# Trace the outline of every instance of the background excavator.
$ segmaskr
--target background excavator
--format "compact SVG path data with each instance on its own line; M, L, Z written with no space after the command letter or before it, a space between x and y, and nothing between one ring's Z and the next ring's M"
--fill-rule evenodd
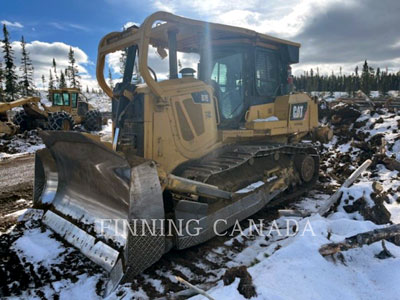
M87 131L97 131L102 129L102 114L91 105L90 105L84 95L77 88L62 88L64 89L49 90L49 98L52 103L52 106L47 106L42 103L39 97L29 97L23 98L10 102L0 103L0 134L4 134L7 136L11 136L18 132L22 132L38 128L50 130L72 130L75 124L82 124ZM23 110L18 111L11 120L7 114L11 109L22 106Z
M252 215L281 194L308 190L318 180L319 156L313 144L302 139L329 138L329 130L318 127L318 108L316 100L303 93L289 93L290 65L299 62L299 44L241 28L193 20L158 11L146 18L142 25L106 35L99 43L97 66L97 77L99 85L112 99L113 143L101 142L97 137L84 133L62 131L41 133L47 148L36 152L34 206L43 210L42 222L111 274L105 293L110 292L118 283L128 281L155 262L171 248L182 249L199 244L226 230L235 223ZM112 91L104 79L105 56L118 50L127 50L127 59L123 80ZM166 80L158 81L159 75L148 65L150 46L154 47L161 57L168 57L169 73ZM183 68L178 75L178 58L190 53L198 54L197 68ZM166 234L167 223L174 229ZM143 78L144 83L138 83L132 79ZM133 74L137 65L139 73Z

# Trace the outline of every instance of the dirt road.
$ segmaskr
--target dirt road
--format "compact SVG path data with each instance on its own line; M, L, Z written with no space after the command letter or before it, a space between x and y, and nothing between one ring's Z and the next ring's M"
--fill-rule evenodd
M31 201L33 193L34 160L34 154L28 155L24 155L0 161L0 232L5 230L15 223L15 219L19 215L14 213L31 206Z

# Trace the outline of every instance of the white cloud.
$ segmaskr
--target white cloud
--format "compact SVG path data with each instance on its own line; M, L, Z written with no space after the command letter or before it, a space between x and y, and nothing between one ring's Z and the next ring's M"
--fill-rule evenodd
M159 56L155 48L150 47L148 57L148 66L154 70L156 74L158 79L164 80L168 78L169 66L168 55L164 60ZM107 62L108 66L112 71L114 77L122 77L121 67L122 65L120 60L122 51L117 51L112 53L107 56ZM192 53L184 53L178 52L177 57L183 68L192 68L197 70L197 65L200 58L198 54ZM167 54L169 49L166 49Z
M107 56L107 62L108 66L112 71L112 73L121 74L121 69L122 65L120 60L122 53L122 51L118 51L111 53L108 55Z
M63 23L55 22L51 22L48 24L59 30L66 31L75 30L79 30L88 32L91 30L87 27L79 24L71 23Z
M282 1L274 0L266 2L265 0L249 0L245 1L239 0L196 0L192 1L180 0L166 0L162 1L156 0L153 5L156 9L169 11L178 14L187 16L200 18L205 21L215 22L252 29L262 33L277 34L281 37L288 37L293 36L301 30L307 21L315 14L322 11L329 5L336 3L342 5L352 3L352 0L348 1L340 0L322 0L318 1L310 0L290 0Z
M292 39L297 42L302 42L295 39L297 35L302 32L307 24L312 21L316 15L324 14L331 5L344 6L351 7L355 5L355 0L322 0L318 1L312 0L288 0L284 1L274 0L249 0L245 1L239 0L195 0L191 1L181 0L164 0L162 1L156 0L153 5L156 9L168 11L172 12L176 14L202 20L247 28L263 33L270 34L279 38ZM340 65L331 64L321 64L319 67L321 72L330 74L332 70L338 73ZM312 67L316 68L316 65L301 65L294 65L294 70L298 73L308 70ZM349 65L342 69L352 71L355 66ZM301 48L301 58L305 48Z
M123 27L123 29L126 29L130 27L135 26L140 27L140 24L135 22L130 21L126 23L125 23Z
M2 19L1 24L3 24L9 27L22 28L24 27L21 23L17 22L12 22L5 20L3 20Z

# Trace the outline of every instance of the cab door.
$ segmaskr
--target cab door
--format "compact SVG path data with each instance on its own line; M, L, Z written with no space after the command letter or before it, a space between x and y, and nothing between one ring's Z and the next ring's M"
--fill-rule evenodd
M67 92L63 92L62 95L63 103L64 105L62 109L69 113L71 113L71 109L70 94Z
M75 116L78 115L78 93L72 93L70 94L71 106L71 114Z

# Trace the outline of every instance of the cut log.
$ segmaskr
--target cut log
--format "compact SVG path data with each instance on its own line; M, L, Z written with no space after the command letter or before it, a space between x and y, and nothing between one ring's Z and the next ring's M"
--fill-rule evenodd
M400 235L400 224L396 224L386 228L376 229L372 231L364 232L345 239L343 242L326 244L320 247L319 251L322 256L332 255L336 253L341 251L345 251L354 248L361 247L364 245L369 245L378 241L392 238Z
M386 157L386 158L383 159L384 165L385 163L386 168L392 171L394 170L399 171L400 171L400 162L395 159Z
M319 208L318 213L321 215L325 215L331 208L334 204L336 204L341 197L343 192L342 191L343 188L347 188L354 183L354 182L361 174L363 172L367 169L372 162L372 161L368 159L350 175L350 177L342 184L341 188L336 191L328 200L326 203Z
M187 287L191 289L197 293L202 295L207 298L211 300L216 300L209 295L203 290L193 285L187 281L182 278L178 276L175 276L176 279L180 282L187 286Z

